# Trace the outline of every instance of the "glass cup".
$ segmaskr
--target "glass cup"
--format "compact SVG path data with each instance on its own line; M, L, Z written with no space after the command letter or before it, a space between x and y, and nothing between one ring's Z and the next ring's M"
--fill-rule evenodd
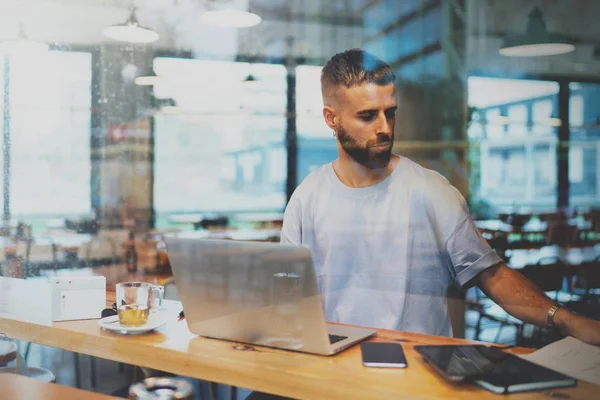
M152 305L151 284L139 282L128 282L116 284L116 299L117 309L120 325L128 327L136 327L144 325L148 322L149 313Z

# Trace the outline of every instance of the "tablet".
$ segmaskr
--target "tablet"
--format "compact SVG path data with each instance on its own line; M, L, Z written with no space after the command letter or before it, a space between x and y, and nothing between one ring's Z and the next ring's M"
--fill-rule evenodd
M415 346L415 350L421 354L441 375L454 382L472 382L487 390L501 394L527 391L569 387L575 386L577 381L570 377L551 370L505 352L498 348L481 345L440 345L436 346Z
M499 357L504 358L505 354L498 349L482 345L442 345L420 346L420 345L413 348L424 357L434 369L447 379L454 382L460 382L477 377L482 376L495 367L495 362Z

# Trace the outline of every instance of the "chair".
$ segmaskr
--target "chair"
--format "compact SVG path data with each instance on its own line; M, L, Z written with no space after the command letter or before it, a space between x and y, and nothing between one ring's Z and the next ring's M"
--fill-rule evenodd
M573 276L571 286L573 294L581 294L584 302L600 302L600 295L593 290L600 289L600 257L599 257L592 261L587 261L573 267Z
M555 299L558 299L559 293L563 290L566 278L570 277L571 271L570 273L571 267L558 256L549 256L540 258L535 264L528 265L516 271L520 273L536 285L543 291L547 293L553 293Z

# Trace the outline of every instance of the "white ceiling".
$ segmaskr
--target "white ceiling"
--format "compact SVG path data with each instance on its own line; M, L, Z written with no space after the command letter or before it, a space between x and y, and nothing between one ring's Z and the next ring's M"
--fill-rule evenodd
M294 51L296 55L318 58L325 54L360 45L363 39L360 9L369 0L251 0L251 7L263 17L264 22L255 27L243 29L219 28L205 25L200 20L200 15L209 7L230 1L242 5L247 4L249 0L135 0L140 23L157 31L162 38L152 46L159 48L192 50L196 53L220 57L231 57L237 54L260 55L283 57L285 49L285 38L290 35L296 38ZM127 0L0 0L0 41L17 35L19 23L23 24L26 33L30 38L54 44L89 45L112 42L102 36L102 28L108 25L125 21L131 1Z
M363 45L366 35L362 22L363 7L372 0L136 0L139 22L161 33L161 39L152 46L156 48L192 50L197 56L232 58L237 54L282 57L286 54L285 38L289 36L294 38L293 55L324 60L338 51ZM600 25L597 21L600 10L600 0L467 0L467 67L499 74L541 73L586 75L595 77L600 75L600 58L594 57L595 45L600 46ZM131 0L0 0L0 40L15 37L21 22L30 38L61 45L93 45L112 42L101 35L104 26L125 21ZM542 9L549 31L564 33L580 41L575 52L565 55L541 58L518 59L499 56L498 51L504 34L525 32L528 14L536 4ZM207 26L200 21L200 14L214 4L228 1L247 3L264 18L264 22L255 27L240 30Z

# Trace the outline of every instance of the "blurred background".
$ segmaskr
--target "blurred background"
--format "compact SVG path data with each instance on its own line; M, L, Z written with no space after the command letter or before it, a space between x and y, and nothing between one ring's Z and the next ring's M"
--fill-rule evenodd
M125 273L170 274L161 236L169 232L197 232L198 236L277 241L284 208L292 192L312 170L337 158L336 142L322 119L319 76L322 65L335 53L360 46L391 64L398 78L399 106L393 150L445 175L467 198L478 227L496 251L553 296L587 315L598 317L600 210L600 24L600 2L591 0L165 0L1 0L0 5L0 82L1 146L3 275L29 277L69 273L104 274L116 281L124 276L107 269L112 264L129 266ZM479 291L471 290L463 300L456 336L537 346L553 340L552 333L533 329L506 315Z

